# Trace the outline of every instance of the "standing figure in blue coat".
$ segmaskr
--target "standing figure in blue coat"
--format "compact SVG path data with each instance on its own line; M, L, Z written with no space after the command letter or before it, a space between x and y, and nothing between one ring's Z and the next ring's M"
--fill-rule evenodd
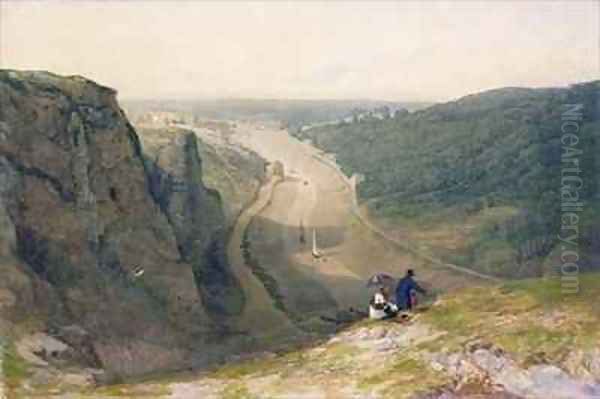
M413 305L411 295L412 292L415 291L425 294L426 292L423 288L419 286L413 278L414 276L414 272L411 268L406 272L406 276L400 279L396 288L396 302L397 306L401 309L407 310L411 310Z

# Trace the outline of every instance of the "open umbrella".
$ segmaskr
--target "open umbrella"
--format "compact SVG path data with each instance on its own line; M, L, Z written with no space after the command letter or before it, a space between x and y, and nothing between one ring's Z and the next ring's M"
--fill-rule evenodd
M385 273L376 273L369 278L367 282L367 287L382 287L393 286L397 280L389 274Z

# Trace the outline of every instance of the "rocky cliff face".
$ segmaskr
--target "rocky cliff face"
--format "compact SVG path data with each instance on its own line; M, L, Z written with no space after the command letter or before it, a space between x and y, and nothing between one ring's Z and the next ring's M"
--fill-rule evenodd
M205 184L219 192L223 199L225 207L225 215L230 225L234 224L241 213L246 207L253 203L261 186L267 179L266 172L267 167L266 161L257 154L238 145L232 145L227 142L223 144L215 144L204 138L197 135L200 139L199 144L199 152L202 159L206 161L203 175Z
M173 227L178 248L182 261L192 264L197 284L207 311L215 320L220 320L224 317L237 315L242 311L244 299L242 290L230 271L225 250L228 226L230 222L226 219L219 191L206 188L203 182L203 168L199 152L197 138L192 132L177 130L169 134L151 138L144 135L144 149L152 196Z
M223 219L219 196L206 189L202 183L200 163L192 136L181 136L175 147L149 160L144 156L136 133L125 117L116 100L115 91L80 77L63 77L41 72L0 71L0 309L5 335L28 319L35 319L35 328L59 333L74 325L83 330L99 365L114 375L136 375L160 369L175 368L204 361L201 352L210 352L206 343L219 327L210 314L223 310L211 298L215 295L226 295L235 291L236 283L219 260L211 259L222 230ZM233 313L243 304L240 298L228 308Z
M241 212L254 201L260 187L265 180L266 162L256 153L230 142L231 124L223 121L207 121L203 124L198 121L191 125L168 125L143 123L144 119L136 118L134 113L133 123L140 137L144 150L151 158L155 158L158 152L164 153L169 146L177 145L175 138L187 134L193 133L196 138L198 153L202 161L202 180L207 187L218 192L222 199L227 227L233 226ZM210 130L205 125L211 126Z

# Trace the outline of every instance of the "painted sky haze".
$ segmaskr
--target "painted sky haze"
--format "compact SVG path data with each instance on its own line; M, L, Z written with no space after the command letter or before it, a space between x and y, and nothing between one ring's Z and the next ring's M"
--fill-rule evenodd
M83 75L118 90L121 99L146 98L204 98L217 97L329 99L371 98L388 100L443 101L482 90L506 86L558 86L599 78L599 3L595 1L533 1L381 2L339 1L325 2L303 1L290 2L132 1L55 1L27 2L2 0L0 13L0 63L2 68L41 69L63 74Z

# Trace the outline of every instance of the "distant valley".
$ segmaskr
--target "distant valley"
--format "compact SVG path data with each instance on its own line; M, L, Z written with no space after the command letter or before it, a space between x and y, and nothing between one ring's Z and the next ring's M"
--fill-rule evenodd
M432 395L462 390L440 371L455 359L447 351L463 351L462 363L476 364L481 350L537 384L547 370L529 369L538 348L546 350L548 362L561 365L579 379L597 372L597 364L587 362L594 334L583 334L576 355L566 358L548 348L555 336L546 330L531 330L525 320L531 316L546 324L559 323L561 340L567 328L546 313L534 314L545 298L538 290L547 288L552 308L559 312L557 280L519 280L560 277L562 202L565 151L560 129L568 104L577 111L578 133L576 175L586 184L576 190L582 203L577 240L580 270L586 295L595 291L600 232L598 213L598 81L556 89L498 89L439 104L350 101L272 101L268 100L146 101L118 104L115 91L80 77L8 70L0 72L0 238L0 310L0 328L5 341L5 364L12 371L3 388L20 398L30 395L138 394L145 386L131 382L138 378L152 378L147 388L157 397L180 397L179 385L212 397L248 397L258 385L278 393L284 388L266 381L262 386L254 377L280 369L302 382L313 368L329 370L339 388L356 398L368 391L381 398L393 395L378 378L363 373L362 361L381 350L395 366L382 365L382 372L428 377L414 387ZM402 326L380 328L362 321L370 292L364 283L373 273L383 272L399 278L410 266L430 293L423 307L431 310L405 330ZM508 376L474 374L467 369L452 378L477 379L477 392L490 392L485 378L507 378L507 392L526 392ZM207 372L213 377L183 385L153 379L171 372ZM414 331L424 336L408 364L389 350L405 351ZM501 314L474 309L473 295L485 295ZM491 344L481 348L466 326L481 332ZM530 338L518 348L509 344L516 333ZM584 381L560 374L577 391ZM360 384L346 380L345 371L363 376ZM504 320L503 312L519 312L517 321ZM586 320L597 320L593 309L584 306ZM497 345L506 347L515 359L504 356ZM494 336L496 324L503 327L500 339ZM490 325L476 327L478 320L486 320Z
M596 81L563 88L536 89L505 88L467 96L455 101L436 105L414 112L401 112L384 120L373 118L310 129L295 134L334 155L346 174L359 176L358 194L364 209L400 240L445 261L504 278L521 278L560 274L560 243L557 236L561 231L561 206L572 186L578 190L571 197L584 205L579 208L581 227L579 238L582 270L597 270L600 247L600 221L598 211L599 164L596 158L600 146L598 94L600 83ZM569 150L561 137L568 131L577 130L577 145ZM564 128L565 115L572 111L578 126ZM567 159L576 153L576 159Z

